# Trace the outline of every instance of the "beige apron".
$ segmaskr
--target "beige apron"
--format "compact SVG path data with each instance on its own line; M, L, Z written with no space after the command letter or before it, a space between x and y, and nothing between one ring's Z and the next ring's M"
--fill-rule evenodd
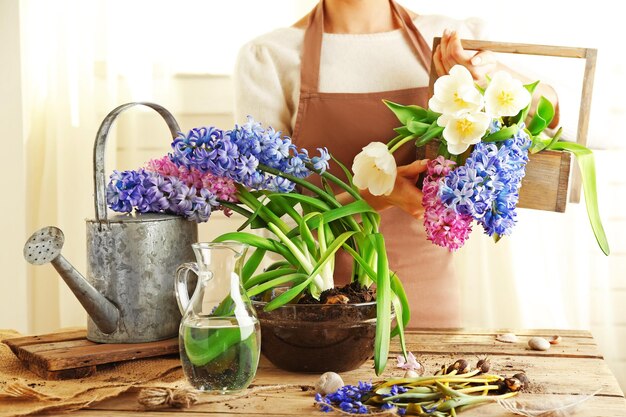
M371 93L319 93L319 79L320 57L324 24L323 0L311 14L304 38L301 66L301 85L299 105L293 135L294 143L313 152L318 147L325 147L341 162L350 167L355 156L371 141L386 142L396 135L392 128L399 126L399 122L381 100L386 99L403 104L416 104L425 106L428 99L427 87ZM381 231L385 238L391 269L397 273L406 291L411 307L411 318L410 327L458 327L459 315L458 283L453 274L450 253L426 240L423 224L398 208L394 207L381 212ZM391 0L390 5L419 61L428 72L430 61L430 48L414 25L408 12ZM335 282L340 285L349 281L352 262L344 253L336 259ZM410 143L394 153L398 165L405 165L415 161L415 149ZM331 172L345 180L343 173L331 163Z

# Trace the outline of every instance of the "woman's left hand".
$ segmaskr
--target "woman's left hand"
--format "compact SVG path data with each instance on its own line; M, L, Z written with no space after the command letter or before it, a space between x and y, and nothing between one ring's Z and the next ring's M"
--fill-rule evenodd
M490 51L482 51L476 52L463 49L460 39L455 31L449 31L445 30L441 38L441 42L435 50L433 57L434 63L438 76L446 75L453 66L458 64L462 65L468 69L476 81L484 81L487 75L491 73L496 69L497 61L494 53Z

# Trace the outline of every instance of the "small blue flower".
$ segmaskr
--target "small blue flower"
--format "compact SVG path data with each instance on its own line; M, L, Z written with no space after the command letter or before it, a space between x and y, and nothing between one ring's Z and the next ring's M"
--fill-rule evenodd
M320 153L320 157L316 156L310 159L312 164L313 164L313 168L317 171L321 172L325 172L329 168L329 164L330 156L326 148L317 148Z

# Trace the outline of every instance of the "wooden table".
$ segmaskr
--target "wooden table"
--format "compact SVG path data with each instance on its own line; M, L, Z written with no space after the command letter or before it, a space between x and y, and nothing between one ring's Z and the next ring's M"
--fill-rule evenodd
M492 364L491 372L510 376L520 371L525 371L532 382L530 392L521 394L518 400L542 400L549 396L559 398L573 394L590 394L601 388L602 391L579 408L576 416L603 417L626 417L626 402L622 391L603 359L591 334L587 331L557 330L518 330L519 343L507 344L495 340L495 336L508 330L430 330L409 332L407 336L408 347L424 364L427 372L432 373L443 363L450 363L459 358L464 358L473 363L479 357L490 356ZM182 414L231 417L240 416L330 416L313 408L313 394L293 388L285 391L263 392L245 398L233 399L223 395L223 402L196 406L182 410L145 411L138 405L135 391L95 404L90 408L70 414L89 417L104 416L116 417L136 415L162 417ZM296 384L314 384L318 376L285 372L277 369L263 359L253 385ZM557 334L562 337L562 342L545 352L533 351L527 347L527 340L534 335L548 337ZM345 382L354 384L359 380L376 380L371 361L357 370L341 374ZM460 416L512 416L496 404L489 404L462 412ZM394 341L385 377L402 375L402 371L394 369L400 346Z

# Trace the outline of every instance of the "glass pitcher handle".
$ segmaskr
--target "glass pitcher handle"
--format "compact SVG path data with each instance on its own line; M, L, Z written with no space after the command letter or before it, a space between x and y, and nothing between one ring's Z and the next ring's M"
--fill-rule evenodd
M190 262L189 263L185 263L179 266L176 271L176 276L175 287L176 299L181 313L183 316L186 310L189 305L190 301L188 289L188 274L190 271L199 276L199 270L196 262Z

